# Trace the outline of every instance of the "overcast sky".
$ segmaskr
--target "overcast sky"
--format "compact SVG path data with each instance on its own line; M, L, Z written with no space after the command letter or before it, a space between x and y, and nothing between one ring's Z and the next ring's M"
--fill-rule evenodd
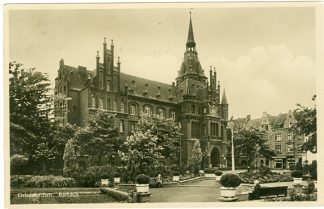
M310 7L285 7L241 8L192 8L192 17L194 33L199 59L207 76L210 65L215 66L217 70L217 76L221 83L221 89L225 88L231 117L244 117L249 114L254 118L260 117L264 111L274 115L285 112L296 107L296 102L309 106L313 105L311 99L315 91L315 9ZM82 65L92 71L95 67L95 61L96 51L99 50L102 58L102 46L103 38L114 39L115 54L121 57L121 72L171 84L175 80L182 61L188 31L189 19L189 8L179 9L134 9L112 10L29 10L10 11L9 16L9 60L23 63L25 67L35 67L38 71L47 72L53 83L57 73L60 58L64 58L65 64L75 66Z

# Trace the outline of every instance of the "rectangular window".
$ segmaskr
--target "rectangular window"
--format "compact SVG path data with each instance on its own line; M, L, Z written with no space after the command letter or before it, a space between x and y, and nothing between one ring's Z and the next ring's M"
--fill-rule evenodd
M174 111L172 111L171 113L171 117L174 121L176 117L176 116Z
M135 105L131 105L131 110L130 114L133 115L137 114L136 113L136 109Z
M287 152L293 152L293 145L291 144L289 145L287 145Z
M275 151L277 152L281 152L282 151L281 146L282 145L275 145Z
M287 136L287 141L292 141L292 133L288 133Z
M124 131L124 121L122 120L120 120L120 126L119 130L122 134Z
M282 141L282 134L280 133L278 134L276 134L275 137L275 141Z

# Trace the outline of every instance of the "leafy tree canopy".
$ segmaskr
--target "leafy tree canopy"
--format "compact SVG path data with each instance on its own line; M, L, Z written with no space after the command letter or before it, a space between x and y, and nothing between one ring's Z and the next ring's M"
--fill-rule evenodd
M317 115L316 106L315 106L311 108L302 106L303 105L297 104L297 108L294 110L296 121L292 126L291 128L294 132L296 137L305 137L308 139L303 144L301 148L301 151L309 151L313 153L317 153ZM313 96L313 101L315 101L316 97L316 95Z
M256 155L260 155L268 159L275 155L273 150L270 149L266 136L266 132L255 129L241 129L238 133L234 135L234 145L237 150L241 151L247 155L247 159L249 164L255 160Z
M78 130L75 137L77 145L80 147L80 154L86 154L98 157L98 164L101 165L102 161L102 157L105 156L109 158L112 165L116 159L119 158L119 153L124 150L124 139L121 135L118 130L114 125L115 116L109 113L99 111L94 117L89 119L87 126Z

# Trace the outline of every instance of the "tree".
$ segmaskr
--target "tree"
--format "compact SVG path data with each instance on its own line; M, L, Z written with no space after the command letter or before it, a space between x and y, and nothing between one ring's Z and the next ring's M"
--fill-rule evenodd
M136 131L133 135L127 137L125 143L125 144L127 148L127 153L125 153L124 159L131 165L136 169L143 171L144 166L144 162L145 163L149 165L153 165L157 164L158 160L161 156L161 150L163 150L163 146L157 145L158 141L158 137L151 134L150 130L145 131L147 132Z
M74 139L69 139L65 146L63 158L64 162L63 173L63 175L68 175L73 173L75 168L75 163L77 155L76 150L76 143Z
M191 159L190 159L189 163L189 167L196 173L198 173L199 169L199 165L200 165L202 161L203 155L202 151L200 147L200 143L199 140L195 140L194 145L192 151Z
M267 159L271 159L271 157L275 155L273 150L270 149L266 136L266 134L264 131L260 131L256 129L240 129L238 133L234 135L234 145L237 151L241 152L245 154L246 154L248 163L249 166L253 161L255 161L258 155L265 157Z
M295 137L306 137L307 139L303 144L300 151L309 151L313 153L317 153L317 117L316 104L313 108L305 107L299 104L297 104L298 107L294 110L296 121L292 126L291 128L294 132L295 133ZM316 97L316 95L313 96L313 101L315 101Z
M52 129L50 116L52 111L52 98L49 94L50 84L48 77L40 72L35 71L35 69L23 69L21 64L11 62L9 65L9 85L10 107L10 151L11 155L16 154L21 154L26 156L31 164L38 165L38 161L41 159L40 156L44 156L44 152L52 150L50 148L43 149L47 142ZM41 151L43 154L39 155Z
M102 158L107 157L110 163L114 164L116 160L120 158L120 152L122 152L124 148L124 138L120 134L118 130L114 125L115 116L109 113L99 111L94 117L89 119L87 126L78 130L75 137L76 143L80 148L80 154L85 154L97 157L98 161L98 165L102 165Z
M180 151L180 142L179 144L181 133L181 128L180 123L175 122L172 118L168 118L168 119L160 117L159 115L155 115L143 114L141 118L137 124L137 131L140 132L145 133L148 131L152 136L157 137L156 146L161 147L158 151L158 155L162 156L169 160L173 163L179 163Z

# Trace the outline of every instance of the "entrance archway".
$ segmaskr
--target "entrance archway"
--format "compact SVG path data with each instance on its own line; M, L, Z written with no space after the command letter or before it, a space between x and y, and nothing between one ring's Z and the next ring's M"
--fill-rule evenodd
M212 167L219 167L220 165L220 154L217 148L215 146L212 150L211 154L210 158L211 156L211 161Z

